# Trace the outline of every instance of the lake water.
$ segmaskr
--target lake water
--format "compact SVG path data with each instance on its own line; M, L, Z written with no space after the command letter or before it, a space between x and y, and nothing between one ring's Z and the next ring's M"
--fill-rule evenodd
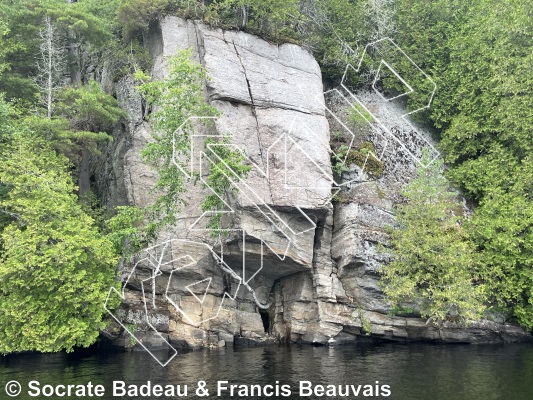
M165 399L180 397L128 395L113 397L114 381L123 381L125 390L133 384L138 390L150 380L151 391L155 385L175 385L187 386L187 398L201 398L195 394L199 381L206 381L209 398L227 399L250 398L260 399L287 398L293 399L372 398L415 400L488 400L492 399L533 400L533 345L516 344L500 345L410 345L392 344L370 345L327 347L296 346L288 347L227 348L197 351L179 355L164 368L144 352L121 352L87 351L68 354L36 355L13 355L0 358L0 399L7 398L4 386L13 379L21 383L22 390L19 399L50 398L61 398L56 395L44 396L42 390L45 385L84 385L85 396L73 395L69 398L98 398L88 396L87 383L102 385L106 393L100 398L145 399L154 398ZM233 398L228 387L232 385L254 385L273 385L272 389L260 395L239 396L236 387ZM300 381L308 381L315 385L335 385L335 388L318 389L317 395L300 396ZM348 397L332 395L332 390L338 390L338 384L342 391L360 388L357 398L353 393ZM39 380L40 385L33 384L32 394L36 394L37 386L41 392L37 397L30 397L28 383ZM282 385L292 393L288 396L282 397ZM388 386L391 396L376 396L376 391L385 394ZM217 397L218 380L224 388ZM308 384L304 383L303 395L309 394ZM119 382L116 394L122 394ZM275 392L277 383L279 397ZM362 395L365 388L367 396Z

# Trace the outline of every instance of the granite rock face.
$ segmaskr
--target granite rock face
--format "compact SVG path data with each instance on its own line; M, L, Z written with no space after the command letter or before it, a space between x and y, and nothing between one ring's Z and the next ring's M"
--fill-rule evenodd
M221 113L212 127L197 121L193 146L201 149L206 135L229 135L231 143L244 149L252 170L228 201L232 211L223 220L231 230L228 236L216 238L205 229L205 216L199 206L209 191L203 185L188 183L187 204L180 212L176 227L161 237L155 245L138 256L122 270L124 286L123 304L114 314L123 326L134 327L135 341L117 325L117 345L152 348L223 346L235 343L256 344L276 341L324 344L352 342L363 336L399 341L420 340L451 342L493 342L525 340L529 336L517 327L487 321L465 330L451 324L435 328L419 318L389 317L390 308L380 289L378 270L384 258L376 249L378 243L386 241L385 225L393 223L392 207L399 199L399 190L413 174L415 164L400 146L391 146L380 154L385 172L377 179L355 166L339 177L332 174L330 142L330 133L339 129L343 111L342 93L324 95L320 68L310 53L294 44L274 45L247 33L211 29L200 23L167 16L149 32L147 44L154 59L153 76L162 79L167 72L165 58L182 49L193 48L193 60L204 66L210 77L205 86L205 96ZM132 77L126 77L115 83L116 96L128 115L97 169L96 184L102 203L108 206L127 204L143 207L152 204L156 195L150 191L157 179L157 172L141 160L141 150L151 140L152 132L141 97L135 90ZM193 154L193 169L205 171L209 161ZM342 201L331 202L333 186L340 183ZM366 139L376 141L371 132Z

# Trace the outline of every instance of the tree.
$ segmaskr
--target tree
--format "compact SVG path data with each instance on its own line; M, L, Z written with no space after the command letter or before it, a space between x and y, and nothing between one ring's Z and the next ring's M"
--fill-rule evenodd
M487 289L488 298L493 308L515 318L524 327L529 330L533 330L533 159L529 156L517 165L504 165L502 173L515 178L504 187L497 181L492 184L488 183L485 189L486 193L477 208L468 227L469 234L482 262L480 274Z
M34 132L40 132L60 150L70 158L77 167L79 195L87 204L89 200L90 186L90 156L99 154L97 145L112 138L104 131L109 131L124 113L118 106L117 100L105 93L95 81L90 80L86 85L82 85L80 71L72 66L78 62L67 63L68 53L72 55L74 28L86 17L78 16L74 25L66 25L62 19L67 16L55 15L53 19L47 13L44 18L44 28L39 31L40 41L37 82L46 112L46 118L41 118L39 114L27 116L27 122ZM70 64L70 86L65 87L67 72L67 64ZM54 7L46 11L54 16ZM78 14L66 13L71 18ZM74 5L69 1L69 8ZM63 32L58 27L63 26Z
M208 21L215 21L219 20L223 25L231 25L260 35L266 37L276 39L294 37L296 32L294 28L302 19L302 15L299 10L300 0L220 0L212 3L208 8L206 15Z
M157 20L166 14L176 10L176 2L171 0L155 0L151 1L139 0L123 0L118 9L118 20L122 28L123 40L128 43L138 33L144 34L148 32L149 27L152 22Z
M92 219L84 213L73 193L75 189L68 170L68 160L63 156L57 154L45 140L19 128L15 133L11 143L5 146L1 155L0 183L8 188L8 194L1 199L0 206L2 213L10 216L11 220L1 233L0 276L0 353L27 351L53 352L63 350L72 351L75 346L88 346L97 340L99 330L105 326L102 320L105 311L103 306L108 289L115 283L115 266L117 259L110 242L98 232Z
M83 202L88 203L90 196L90 157L100 155L99 144L112 140L112 136L108 134L124 113L120 108L117 101L112 96L105 93L96 81L90 81L89 84L76 87L66 86L58 90L52 105L54 113L50 116L29 115L24 118L25 125L33 132L48 140L54 148L67 156L75 166L78 179L78 193Z
M37 89L33 78L39 74L35 60L36 55L40 53L41 40L38 33L44 19L48 16L56 31L57 37L66 44L64 50L66 54L68 76L75 85L87 80L86 71L88 67L94 63L94 56L107 47L114 37L115 30L113 17L116 12L118 0L80 0L69 4L64 0L14 0L7 2L0 2L0 19L4 21L6 26L6 32L3 39L9 50L5 62L9 64L10 68L0 79L0 84L5 92L8 100L19 99L32 105L35 103Z
M369 19L369 23L373 28L370 36L370 40L373 41L379 40L387 37L391 38L395 36L396 31L394 18L395 14L394 4L397 1L393 0L368 0L366 5L367 15Z
M192 50L188 49L177 53L176 55L167 59L168 65L168 76L163 80L148 81L149 77L140 72L137 76L142 82L139 88L147 102L155 110L150 116L154 131L154 142L147 145L142 153L145 160L156 167L160 176L154 188L160 195L151 210L151 226L150 230L155 232L164 226L173 224L176 220L176 212L183 203L181 196L184 191L184 176L174 164L174 159L181 157L185 166L189 155L190 134L192 135L193 127L189 118L196 116L212 116L217 114L216 109L207 103L203 94L203 86L207 76L204 69L190 60Z
M106 132L111 130L114 124L124 115L124 111L119 108L118 103L113 97L105 93L97 82L91 81L86 85L75 87L66 87L58 94L58 114L69 122L69 130L63 131L63 135L55 138L58 145L62 147L75 163L78 173L79 197L87 202L90 189L90 155L99 154L97 145L112 138Z
M384 291L394 307L401 308L406 304L416 304L420 309L421 315L436 321L444 321L449 318L460 319L464 322L478 319L483 311L483 286L478 284L479 277L475 268L477 261L473 246L467 239L463 218L459 215L463 206L456 200L456 193L451 192L447 181L441 174L442 161L436 161L427 168L418 167L418 176L405 187L403 194L408 202L396 208L396 226L390 229L390 247L392 254L392 261L382 269L384 285Z
M445 0L430 2L419 0L410 1L398 0L399 45L427 72L435 79L438 89L429 114L429 121L438 128L441 138L440 145L450 169L447 174L453 182L461 186L465 194L476 206L472 220L465 228L479 255L480 263L479 271L489 289L491 305L515 316L522 325L530 330L533 326L533 298L530 290L532 274L530 236L533 225L530 217L533 181L533 165L529 159L533 148L533 80L530 71L533 58L533 21L529 5L525 2L491 0L472 2Z
M302 1L300 7L302 13L305 17L301 32L300 39L305 46L311 49L321 67L323 78L333 82L338 82L342 76L347 64L357 65L360 50L369 40L372 28L367 17L369 11L365 1L337 0L310 0Z
M209 175L207 176L206 185L211 191L206 197L201 205L202 211L206 211L211 213L207 226L211 231L212 237L217 237L222 233L228 233L221 225L224 208L227 206L222 199L238 192L237 188L231 184L239 178L246 177L252 168L250 165L245 164L245 154L234 148L229 143L229 137L225 137L218 141L211 138L207 139L205 144L207 157L210 161L209 168Z
M10 143L14 132L12 121L14 114L12 107L6 102L2 93L0 93L0 146L4 146L8 143ZM0 211L0 233L11 221L11 215ZM8 187L0 182L0 202L6 197L9 192L9 187ZM0 253L1 251L1 241L0 243Z
M107 237L112 243L116 253L121 255L120 263L129 260L135 254L142 250L146 245L150 238L146 237L143 227L145 218L145 212L141 208L134 206L117 206L115 210L116 214L104 223L107 230Z
M2 75L3 71L9 68L9 64L7 62L7 58L10 53L17 50L12 44L8 42L5 38L10 32L9 28L6 22L0 19L0 76Z
M37 78L37 83L43 95L43 102L45 106L47 118L51 120L56 91L64 84L64 76L66 63L64 50L64 46L61 42L56 29L49 16L44 17L44 28L40 31L41 43L40 50L41 62L38 63L38 68L39 74Z

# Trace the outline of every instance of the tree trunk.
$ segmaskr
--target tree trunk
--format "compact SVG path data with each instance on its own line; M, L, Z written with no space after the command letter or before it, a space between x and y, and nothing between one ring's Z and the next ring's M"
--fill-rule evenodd
M90 202L90 153L86 146L87 145L82 145L81 154L81 158L78 171L78 182L79 190L78 194L81 201L87 204L91 203Z
M71 84L74 86L78 86L81 85L81 72L78 63L79 60L78 49L74 32L69 28L67 35L67 46L69 57L69 68Z
M78 45L75 33L72 29L67 29L67 47L69 58L69 68L71 84L74 86L80 86L82 81L81 76L80 65L79 60ZM66 4L70 4L75 2L75 0L66 0Z
M53 79L53 56L54 52L53 45L53 29L50 17L46 16L45 20L47 56L47 81L46 86L47 98L46 102L47 108L47 118L51 120L52 114L52 94L54 82Z
M90 204L90 153L86 145L82 143L81 146L81 156L78 168L78 196L81 201L86 204ZM78 50L78 45L75 33L72 29L67 29L67 47L69 58L68 63L69 61L70 82L72 86L81 86L82 80L80 66L80 56ZM71 4L77 1L75 0L65 0L67 4Z

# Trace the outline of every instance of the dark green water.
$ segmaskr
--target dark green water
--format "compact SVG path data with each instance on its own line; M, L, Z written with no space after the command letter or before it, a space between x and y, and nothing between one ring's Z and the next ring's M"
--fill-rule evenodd
M520 400L533 399L533 345L463 346L406 345L386 344L348 347L280 347L206 350L179 355L164 369L145 352L123 353L86 352L73 354L37 355L19 355L0 358L0 399L8 399L4 387L8 381L17 380L23 387L18 399L47 398L60 398L56 396L29 397L28 392L28 381L38 380L41 386L63 384L99 384L105 387L104 399L123 398L173 398L163 396L159 397L131 396L113 397L113 381L119 380L140 386L148 381L153 385L188 385L188 398L200 398L195 395L198 380L206 380L210 398L271 398L311 399L342 398L364 398L361 390L358 397L299 396L299 381L303 380L324 385L377 385L388 385L392 394L388 397L365 397L412 400L486 400L497 399ZM227 393L217 397L216 386L218 380L228 381L232 384L267 384L291 385L291 397L239 396L230 397ZM69 398L92 398L73 396Z

